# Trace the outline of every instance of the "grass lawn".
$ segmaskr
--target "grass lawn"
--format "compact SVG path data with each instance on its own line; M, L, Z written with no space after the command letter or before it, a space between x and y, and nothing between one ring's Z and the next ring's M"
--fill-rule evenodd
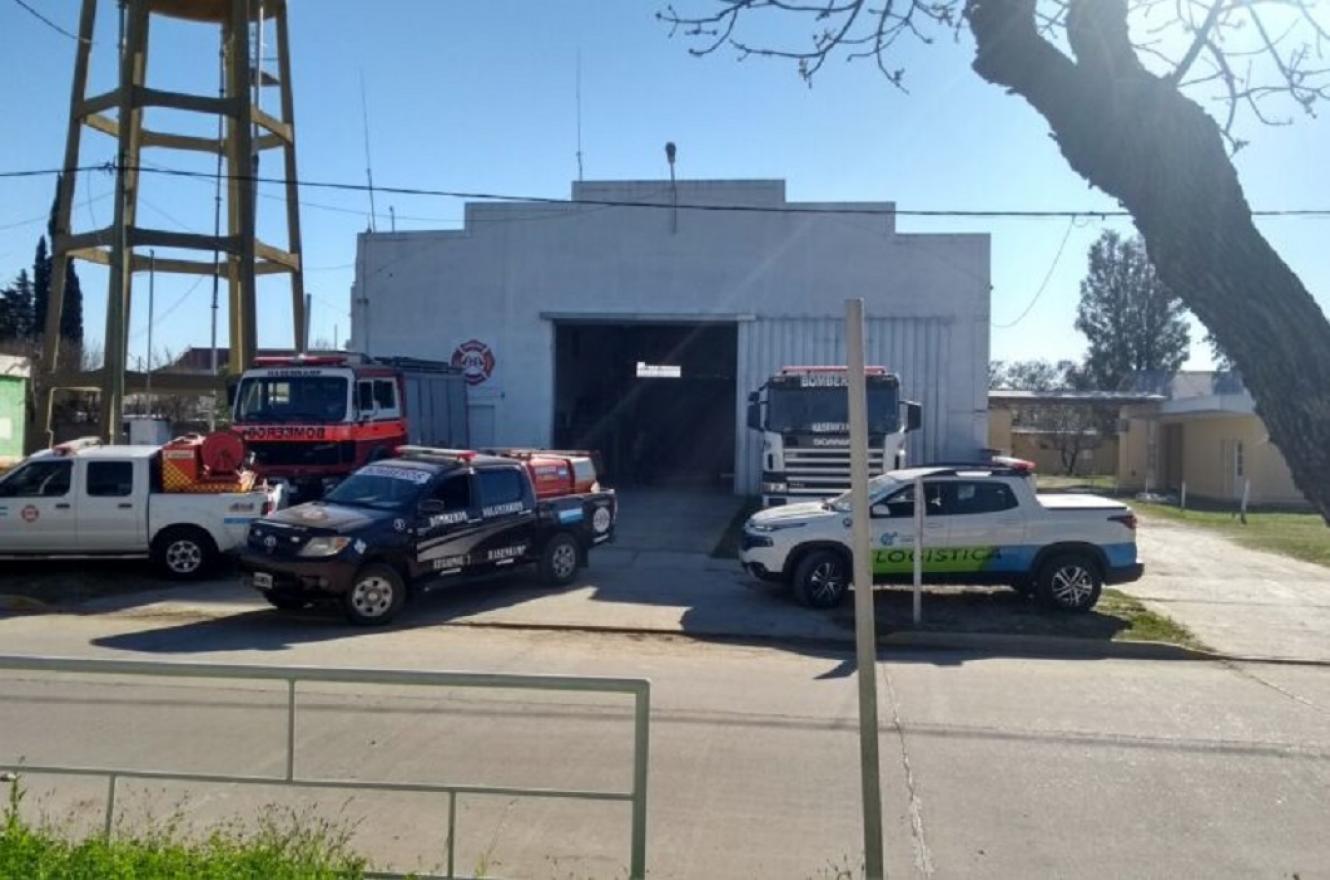
M1136 501L1129 501L1134 510L1146 517L1158 517L1212 529L1247 547L1278 553L1306 561L1330 567L1330 529L1319 515L1305 513L1248 513L1248 524L1243 525L1234 514L1226 512L1184 511L1174 506Z
M1045 492L1073 491L1080 492L1112 493L1117 491L1116 479L1113 475L1071 476L1048 474L1041 474L1036 477L1038 491Z
M236 826L225 826L198 840L186 839L172 822L134 834L113 833L109 838L97 835L75 840L50 825L30 823L20 814L21 790L16 780L9 783L8 804L0 813L0 880L30 880L34 878L124 878L128 880L176 880L181 877L214 880L355 880L365 876L365 861L348 851L346 834L325 823L313 822L294 816L282 818L261 814L256 829L245 831Z

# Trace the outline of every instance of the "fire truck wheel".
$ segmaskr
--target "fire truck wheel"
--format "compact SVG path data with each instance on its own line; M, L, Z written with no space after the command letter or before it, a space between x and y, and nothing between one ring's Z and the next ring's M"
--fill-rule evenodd
M197 579L207 573L217 558L216 545L206 531L192 526L177 526L163 530L153 542L152 557L155 564L169 578L181 580Z
M540 565L540 574L543 581L552 586L562 587L571 584L576 575L580 559L580 552L576 540L567 532L560 532L552 537L542 551Z
M400 574L391 566L380 563L370 563L359 570L343 599L346 616L354 624L368 626L384 625L393 619L403 606L406 598L406 586Z

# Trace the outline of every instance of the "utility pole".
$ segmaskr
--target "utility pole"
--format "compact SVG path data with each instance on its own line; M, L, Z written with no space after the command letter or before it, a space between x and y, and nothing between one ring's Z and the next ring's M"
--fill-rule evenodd
M871 562L870 519L868 485L867 416L864 344L863 299L849 299L846 303L847 376L848 380L851 470L853 584L859 709L862 809L866 880L884 880L884 864L878 738L878 717L876 679L876 633ZM922 504L922 499L916 498L916 508Z

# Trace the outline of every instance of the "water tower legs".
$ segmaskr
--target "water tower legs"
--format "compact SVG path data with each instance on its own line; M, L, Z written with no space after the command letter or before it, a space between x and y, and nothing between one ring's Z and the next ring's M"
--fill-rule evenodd
M287 13L285 0L128 0L123 4L124 32L118 88L102 95L87 96L88 69L98 0L83 0L62 176L56 201L52 277L41 368L44 399L39 401L40 438L49 440L57 390L95 390L100 392L100 433L107 442L117 438L126 395L143 390L146 376L128 369L128 346L134 275L148 270L149 260L139 249L193 250L207 253L208 259L181 259L167 254L154 260L157 272L226 277L228 288L229 345L228 370L232 375L252 364L257 348L256 275L283 274L290 276L294 349L304 351L304 296ZM141 170L143 148L201 152L222 156L227 207L224 229L213 235L145 228L136 223ZM149 88L146 81L151 20L172 13L218 27L223 63L222 96L205 96ZM63 313L68 261L77 258L109 266L103 366L91 370L61 354L60 320ZM109 227L77 233L70 230L84 126L117 138L114 219ZM279 148L284 159L287 242L285 250L259 240L256 234L258 155ZM225 125L220 139L145 129L143 120L146 107L160 107L221 117ZM166 374L153 375L152 389L167 393L204 394L221 390L225 379L208 374ZM251 27L266 20L276 24L277 76L255 64ZM264 87L278 87L281 104L274 114L255 104Z

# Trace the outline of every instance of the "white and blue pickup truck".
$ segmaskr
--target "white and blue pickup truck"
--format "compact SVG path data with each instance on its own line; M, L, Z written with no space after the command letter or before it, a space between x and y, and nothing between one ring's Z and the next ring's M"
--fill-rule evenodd
M926 583L998 583L1035 595L1056 609L1085 612L1097 603L1103 585L1133 581L1143 574L1135 540L1136 518L1130 508L1115 500L1089 495L1037 494L1027 470L1000 466L968 465L925 467L888 472L869 481L873 577L875 583L911 583L913 578L915 533L914 482L922 477L925 502L922 570ZM740 561L749 573L764 580L786 583L800 602L816 609L837 605L851 586L851 504L849 492L830 499L771 508L757 513L746 522L740 542Z
M164 574L175 579L193 579L205 574L221 554L243 546L250 523L271 510L274 498L266 488L247 492L175 493L161 489L160 447L85 444L78 442L32 455L0 478L0 558L151 557Z

